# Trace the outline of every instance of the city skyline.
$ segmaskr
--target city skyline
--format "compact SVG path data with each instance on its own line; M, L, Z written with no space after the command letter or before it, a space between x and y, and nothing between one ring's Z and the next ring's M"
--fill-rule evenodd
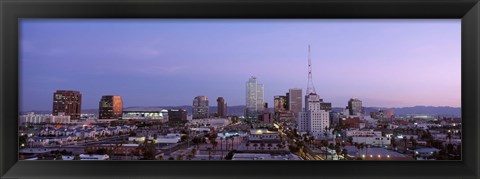
M320 97L338 107L346 106L349 98L360 98L366 106L391 107L401 107L423 105L460 107L460 20L454 20L228 20L39 20L21 20L20 72L21 110L51 110L51 95L56 90L77 90L82 93L83 109L97 108L99 99L105 95L121 95L125 106L168 106L189 105L195 96L207 96L213 99L223 96L230 106L245 105L245 81L251 76L256 76L265 89L265 101L272 106L274 96L283 94L291 88L300 88L304 91L307 85L307 45L312 44L312 65L314 84Z

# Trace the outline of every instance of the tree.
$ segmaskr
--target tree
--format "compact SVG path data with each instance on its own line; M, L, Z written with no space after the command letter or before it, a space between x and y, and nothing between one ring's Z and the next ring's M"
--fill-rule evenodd
M199 137L194 137L192 140L192 141L196 146L197 150L198 149L201 142L201 138Z
M247 142L246 144L247 150L249 150L250 142Z
M63 160L62 155L61 154L57 154L55 158L55 160Z
M191 153L193 156L194 158L197 153L197 149L193 149L192 148Z
M209 160L211 160L211 154L212 148L208 147L207 149L209 156Z
M344 159L346 159L348 154L348 150L347 149L343 149L341 153L343 155Z
M182 135L181 138L182 143L183 141L187 141L189 138L189 136L187 135Z
M256 151L258 146L258 145L259 144L255 143L253 144L253 148L254 146Z
M237 151L233 150L229 152L225 157L226 160L231 160L232 159L234 154L234 153Z
M404 153L408 152L407 151L407 147L408 141L406 137L403 137L402 140L404 143Z
M184 154L180 154L177 156L177 160L184 160L184 156L185 158Z
M263 150L265 146L265 143L262 141L260 144L261 149Z
M144 150L144 155L143 155L144 157L143 158L147 160L155 160L155 156L156 152L157 152L154 144L150 142L147 141L149 140L145 140L145 142L143 146Z
M95 153L101 155L103 155L107 153L107 150L102 148L101 149L97 149Z
M74 160L81 160L80 155L78 154L76 154L73 159Z
M395 138L393 137L392 136L390 143L391 141L392 149L395 149L397 145L396 144Z
M218 144L219 143L215 140L213 140L212 142L211 140L212 148L215 149L216 149L216 148Z

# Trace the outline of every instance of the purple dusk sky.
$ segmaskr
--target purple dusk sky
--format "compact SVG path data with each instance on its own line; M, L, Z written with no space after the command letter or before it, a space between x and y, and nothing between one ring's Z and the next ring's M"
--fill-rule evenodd
M307 47L311 44L313 77L317 93L336 107L346 106L349 98L355 97L362 100L364 106L388 107L402 107L419 105L460 107L461 87L461 20L230 20L133 20L87 20L21 19L20 24L20 67L21 111L36 110L51 110L54 91L58 89L80 90L83 96L83 109L96 109L102 95L121 95L125 106L191 105L194 97L200 95L208 95L211 106L216 106L216 98L222 95L230 106L245 104L245 82L252 76L256 76L258 81L265 85L265 101L272 105L274 95L285 95L289 88L302 88L304 93L307 86Z

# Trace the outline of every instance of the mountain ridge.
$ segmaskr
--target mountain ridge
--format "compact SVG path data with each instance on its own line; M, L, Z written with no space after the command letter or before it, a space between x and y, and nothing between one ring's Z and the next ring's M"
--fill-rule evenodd
M421 114L444 115L448 115L461 116L461 107L439 106L413 106L411 107L394 107L390 108L386 107L365 107L365 111L368 113L380 110L391 109L395 110L395 115L416 114ZM193 113L192 112L192 106L186 105L179 106L132 106L126 107L123 109L132 108L154 108L173 109L175 108L186 109L189 114ZM245 105L238 105L236 106L227 106L227 113L234 115L243 115L245 107ZM52 111L44 110L32 110L28 111L22 112L22 114L29 112L33 112L39 114L48 114ZM86 109L81 111L83 113L89 113L98 114L98 109ZM338 107L333 107L332 111L337 112L341 111L346 108ZM210 106L209 109L210 112L213 113L217 111L217 106ZM270 111L273 112L273 108L269 108Z

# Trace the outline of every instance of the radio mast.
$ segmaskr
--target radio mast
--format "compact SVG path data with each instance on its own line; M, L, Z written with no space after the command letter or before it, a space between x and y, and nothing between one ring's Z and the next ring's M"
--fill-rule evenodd
M308 80L307 91L307 95L310 94L316 94L315 88L313 84L312 76L311 59L311 54L310 45L308 45Z

